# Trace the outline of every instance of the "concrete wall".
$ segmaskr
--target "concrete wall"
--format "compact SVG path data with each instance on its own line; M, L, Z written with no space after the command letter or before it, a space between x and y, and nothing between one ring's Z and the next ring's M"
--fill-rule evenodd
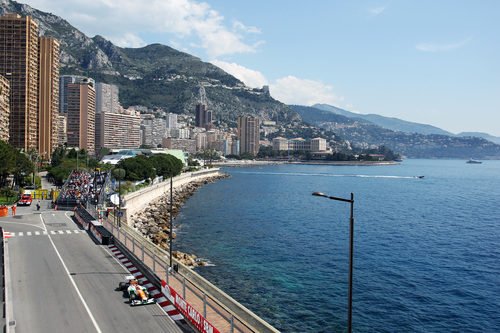
M166 193L170 193L170 179L167 179L162 182L125 195L123 198L125 205L121 210L124 214L122 219L122 223L126 223L128 226L128 217L146 208L152 201ZM217 175L221 169L217 168L189 173L184 173L173 178L173 186L174 188L182 186L190 182Z

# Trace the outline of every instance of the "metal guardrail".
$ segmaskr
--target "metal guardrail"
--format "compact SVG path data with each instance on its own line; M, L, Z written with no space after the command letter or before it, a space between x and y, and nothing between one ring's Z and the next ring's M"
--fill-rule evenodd
M124 246L132 253L155 274L160 278L165 278L166 282L180 294L189 303L193 306L210 322L222 332L280 332L230 297L192 270L173 258L174 267L178 267L178 273L169 268L169 256L167 252L160 248L131 228L125 225L119 228L109 219L103 218L101 224Z

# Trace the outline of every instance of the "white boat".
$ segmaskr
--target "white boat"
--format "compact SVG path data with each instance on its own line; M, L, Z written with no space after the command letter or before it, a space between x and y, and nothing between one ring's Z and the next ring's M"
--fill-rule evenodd
M465 163L474 164L481 164L482 162L483 161L475 160L471 158L472 159L470 159Z

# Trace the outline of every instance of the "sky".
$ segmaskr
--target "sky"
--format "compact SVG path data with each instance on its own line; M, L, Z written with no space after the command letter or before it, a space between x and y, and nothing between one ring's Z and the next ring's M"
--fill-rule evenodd
M270 86L271 95L284 103L306 105L325 103L363 114L372 113L436 126L454 133L465 131L485 132L500 137L500 5L500 1L424 0L347 1L323 0L310 1L286 0L258 0L246 1L212 0L203 1L183 0L20 0L33 7L61 16L90 37L98 34L123 47L140 47L154 43L161 43L191 54L220 67L252 87Z

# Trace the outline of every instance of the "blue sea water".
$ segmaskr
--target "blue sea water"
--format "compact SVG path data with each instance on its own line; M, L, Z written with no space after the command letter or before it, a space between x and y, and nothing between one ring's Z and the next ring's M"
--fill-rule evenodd
M208 259L215 265L195 269L202 275L283 332L341 332L347 329L349 204L310 195L317 190L333 196L348 198L354 192L354 243L353 332L498 332L500 328L500 161L486 161L478 166L455 160L405 160L402 164L390 166L338 166L292 165L261 166L224 169L231 177L203 187L187 201L175 223L181 225L174 247ZM423 179L413 178L418 175L425 175Z

